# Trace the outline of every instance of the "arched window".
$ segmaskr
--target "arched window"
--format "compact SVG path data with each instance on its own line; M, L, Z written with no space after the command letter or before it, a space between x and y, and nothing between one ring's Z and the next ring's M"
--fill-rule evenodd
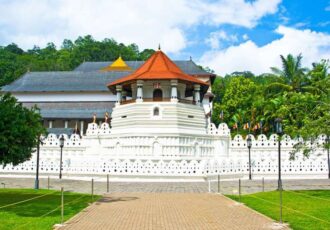
M162 90L160 89L155 89L153 92L153 101L162 101Z
M159 108L157 107L155 107L153 111L153 116L159 116Z

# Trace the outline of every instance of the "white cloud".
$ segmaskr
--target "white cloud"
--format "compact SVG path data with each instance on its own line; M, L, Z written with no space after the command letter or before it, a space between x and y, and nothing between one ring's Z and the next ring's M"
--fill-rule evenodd
M259 0L251 2L247 2L243 0L221 0L211 4L207 3L201 5L203 10L209 13L206 15L205 23L214 24L216 25L221 24L227 24L225 23L236 25L244 26L249 28L253 28L257 23L259 19L268 14L273 14L277 12L279 3L282 1L280 0Z
M213 49L219 49L220 47L220 42L222 41L233 42L237 42L238 40L237 36L235 35L231 35L227 34L224 30L219 30L221 31L212 32L209 37L205 39L206 44L207 44Z
M243 40L248 40L249 38L247 34L244 34L242 37Z
M275 13L281 0L257 0L252 3L241 0L218 0L207 3L202 0L156 0L125 0L120 1L112 0L51 0L47 1L27 0L16 0L6 1L2 0L0 7L0 44L14 42L26 49L36 44L44 47L48 41L53 41L59 46L64 38L74 39L81 35L91 34L94 38L99 39L112 37L118 41L126 43L137 43L140 48L156 48L160 42L163 50L167 52L177 53L189 45L185 32L188 29L204 23L213 25L232 24L252 28L265 15Z
M214 70L219 74L223 76L236 71L251 71L256 74L270 72L270 67L275 66L280 67L281 65L279 55L286 55L290 53L294 55L303 54L303 66L309 66L313 62L330 58L330 35L325 33L310 31L312 30L300 30L283 26L279 26L276 31L283 36L279 39L275 40L270 43L263 46L259 47L253 42L249 40L236 46L232 46L225 49L214 51L209 51L204 54L198 62L204 66L207 66Z

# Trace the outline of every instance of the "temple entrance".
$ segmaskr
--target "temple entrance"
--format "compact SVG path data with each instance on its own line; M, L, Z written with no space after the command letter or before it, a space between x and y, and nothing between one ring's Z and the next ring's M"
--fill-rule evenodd
M163 98L162 94L162 90L160 89L155 89L153 92L153 101L162 101L162 96Z

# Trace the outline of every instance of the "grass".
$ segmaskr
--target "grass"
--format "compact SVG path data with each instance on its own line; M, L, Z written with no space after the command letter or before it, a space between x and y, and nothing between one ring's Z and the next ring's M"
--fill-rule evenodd
M283 222L288 223L292 229L314 229L330 229L330 190L306 190L302 191L283 191ZM249 207L275 220L279 220L279 191L272 191L241 196L241 202L245 204ZM238 201L239 197L236 195L227 195L232 199Z
M0 230L23 229L31 229L35 230L42 229L51 229L54 224L61 222L61 191L47 190L19 189L0 189ZM91 195L89 194L84 194L68 192L64 192L64 222L86 207L92 202ZM32 200L14 205L5 207L4 206L14 203L33 198ZM99 196L94 196L93 202L101 197Z

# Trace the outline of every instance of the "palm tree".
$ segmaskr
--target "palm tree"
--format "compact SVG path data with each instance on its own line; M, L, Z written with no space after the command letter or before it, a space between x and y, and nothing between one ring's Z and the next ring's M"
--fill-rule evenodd
M308 76L310 77L310 85L308 89L308 92L319 95L320 96L329 96L330 94L330 74L328 74L329 65L329 61L325 60L321 60L321 62L312 64L313 68L310 72L309 70Z
M272 72L278 77L278 81L273 83L269 84L266 89L268 92L272 92L279 93L284 91L291 92L302 92L307 83L306 73L307 69L301 67L302 54L300 54L296 57L288 53L287 57L280 55L282 63L282 70L275 67L271 68Z

